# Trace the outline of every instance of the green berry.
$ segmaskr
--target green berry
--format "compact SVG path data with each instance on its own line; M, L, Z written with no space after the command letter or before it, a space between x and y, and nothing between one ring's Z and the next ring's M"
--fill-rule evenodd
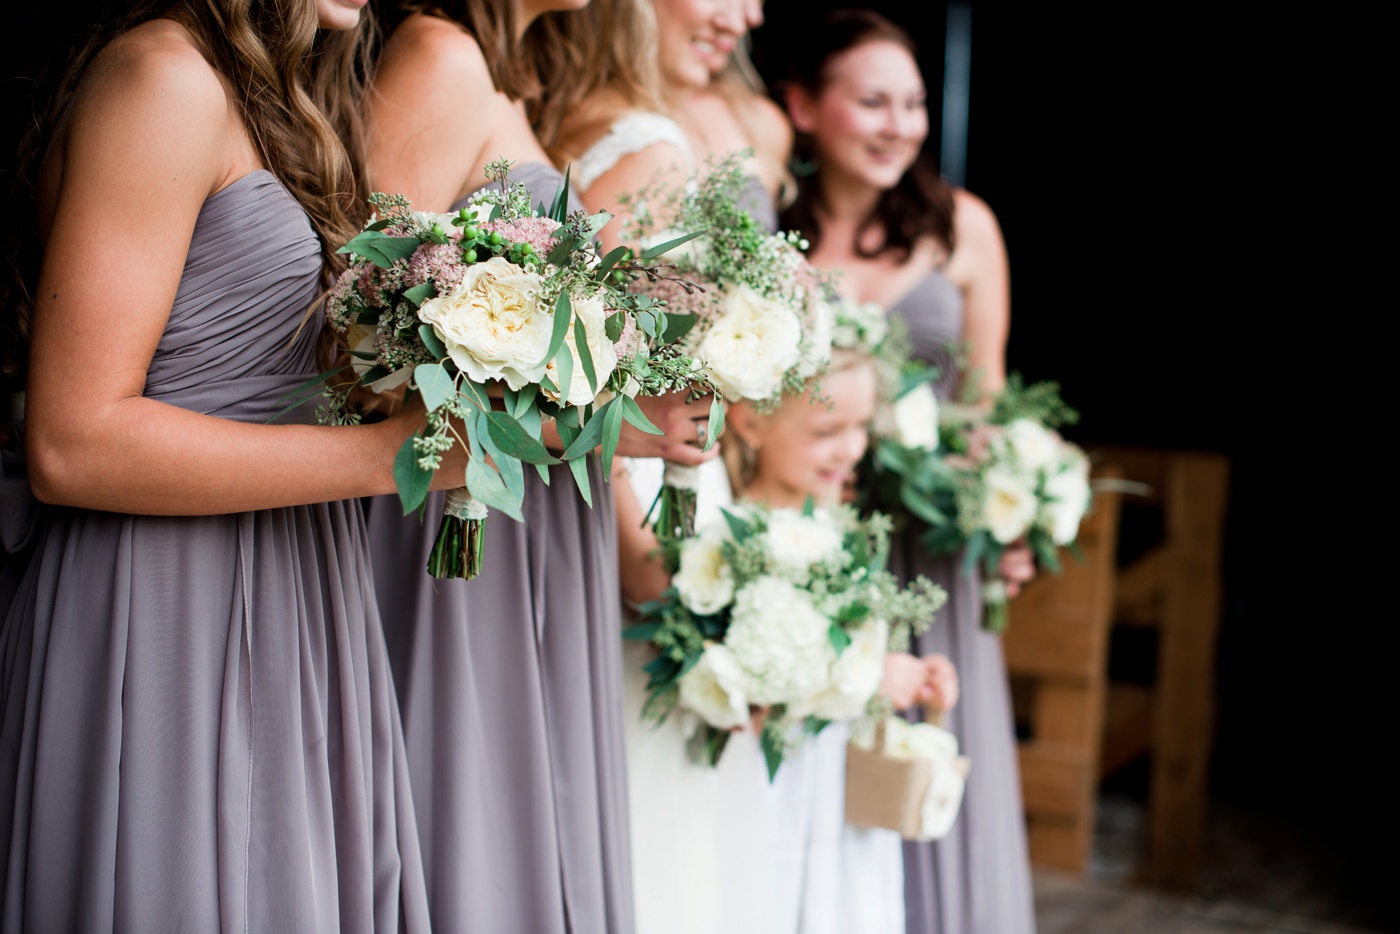
M533 245L529 243L524 243L521 248L521 252L525 255L533 255L535 252Z
M478 255L476 249L467 249L463 255L464 261L469 264L477 262Z
M476 238L479 234L479 228L474 224L469 224L464 229L464 235L469 238Z

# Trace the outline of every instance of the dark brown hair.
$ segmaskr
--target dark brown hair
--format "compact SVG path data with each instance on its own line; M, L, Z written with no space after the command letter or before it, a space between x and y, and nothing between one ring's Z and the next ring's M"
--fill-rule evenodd
M334 251L358 229L364 208L360 192L363 157L359 93L368 16L352 31L320 31L314 0L182 0L172 6L168 0L98 1L74 30L72 6L36 3L51 10L33 15L25 30L33 63L9 84L28 91L30 104L18 117L21 128L14 163L5 166L4 189L8 208L4 235L8 264L0 278L0 318L4 375L18 387L25 370L33 288L41 263L35 195L39 168L82 76L96 54L112 40L145 21L164 16L185 25L210 63L230 83L234 102L263 163L305 208L321 240L326 283L344 262Z
M922 154L894 187L883 191L873 211L857 229L855 249L858 256L872 258L891 253L904 260L920 240L932 235L951 252L954 245L952 188L937 175L926 154ZM827 14L801 42L795 43L789 69L790 82L816 98L828 82L831 59L869 41L891 41L916 56L916 45L904 30L872 10L844 9ZM781 215L781 228L798 230L815 248L822 236L815 212L823 200L819 162L813 171L797 172L797 198ZM873 228L881 230L882 238L872 250L861 247L862 234ZM800 132L796 141L797 152L812 155L813 140Z
M533 99L540 94L540 84L535 72L535 62L522 53L516 39L519 12L515 0L409 0L403 3L388 4L379 18L386 38L410 15L417 13L434 16L458 24L475 39L481 50L496 91L504 94L512 101ZM468 89L462 89L465 106L469 106Z

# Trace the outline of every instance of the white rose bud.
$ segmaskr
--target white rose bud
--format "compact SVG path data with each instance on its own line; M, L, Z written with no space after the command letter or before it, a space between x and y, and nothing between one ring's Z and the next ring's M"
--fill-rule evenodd
M861 715L880 687L884 669L884 659L888 646L888 624L883 620L875 620L850 633L852 640L831 667L831 681L829 687L818 695L811 704L811 713L819 718L833 720L849 719Z

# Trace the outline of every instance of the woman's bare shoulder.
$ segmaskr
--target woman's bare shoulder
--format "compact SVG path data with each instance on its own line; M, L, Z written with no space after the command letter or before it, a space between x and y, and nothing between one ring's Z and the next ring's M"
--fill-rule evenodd
M429 72L432 80L457 89L464 95L470 87L489 94L493 88L490 71L484 54L476 38L458 24L439 16L418 13L409 16L394 32L385 46L383 64L392 67L413 63L415 70Z

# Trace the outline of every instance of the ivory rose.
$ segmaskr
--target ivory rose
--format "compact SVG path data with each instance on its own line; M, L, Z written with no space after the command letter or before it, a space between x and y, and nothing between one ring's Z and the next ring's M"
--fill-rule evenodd
M932 451L938 448L938 405L936 396L931 385L925 382L906 393L897 400L893 407L894 438L902 447Z
M698 661L679 681L680 702L712 726L721 729L740 728L749 722L749 707L745 692L745 676L742 668L728 648L718 643L707 643Z
M722 549L724 537L712 528L699 536L685 541L680 548L679 567L673 579L681 600L693 612L703 615L714 614L730 603L734 594L733 572L724 558Z
M541 305L542 278L498 256L467 267L456 287L421 304L419 318L431 325L456 365L474 381L505 380L512 390L537 382L545 373L544 357L549 348L553 318Z
M775 397L781 391L783 375L799 361L802 332L800 320L794 312L778 302L765 298L748 286L741 285L728 288L721 302L720 316L709 328L695 350L695 356L704 363L712 380L726 398L758 401Z
M984 476L984 492L983 509L986 526L995 540L1003 544L1010 544L1025 534L1036 517L1038 504L1034 489L1025 477L1002 466L995 466L987 470Z

